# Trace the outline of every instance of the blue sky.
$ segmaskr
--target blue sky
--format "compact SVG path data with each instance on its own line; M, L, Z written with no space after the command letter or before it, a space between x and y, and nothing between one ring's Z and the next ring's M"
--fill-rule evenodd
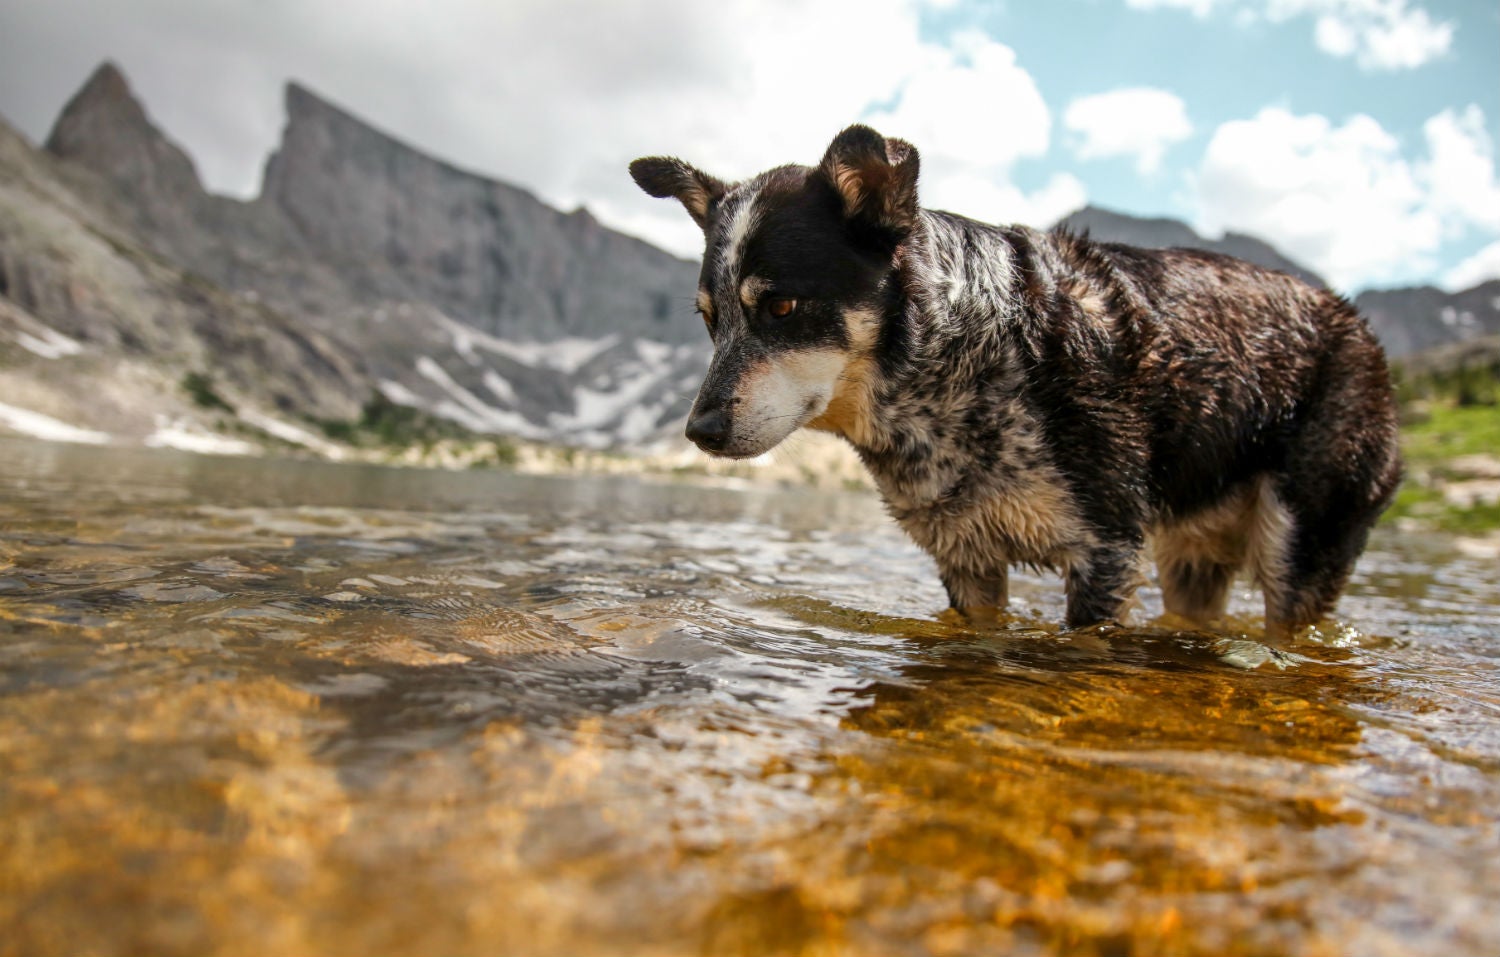
M1071 102L1109 90L1138 87L1167 91L1181 99L1191 130L1167 147L1157 168L1143 172L1129 155L1080 158L1077 135L1061 129L1044 155L1017 162L1012 175L1023 188L1034 189L1059 170L1070 171L1085 184L1089 202L1138 214L1169 215L1203 226L1199 199L1190 186L1220 125L1254 117L1267 107L1278 107L1295 116L1322 116L1337 128L1359 114L1370 117L1399 144L1398 155L1414 165L1431 159L1423 126L1444 111L1478 106L1491 158L1500 134L1500 3L1482 0L1400 4L1285 3L1279 17L1271 3L1141 3L1138 8L1120 0L1054 0L1042 4L964 2L924 12L921 31L934 41L975 28L1016 50L1018 63L1030 73L1055 118L1063 117ZM1442 51L1407 54L1417 64L1361 61L1359 51L1337 56L1318 46L1318 17L1383 9L1407 16L1426 14L1431 33L1449 35ZM1455 225L1428 256L1414 255L1407 267L1359 274L1358 285L1437 278L1500 238L1494 223Z
M187 149L211 190L253 196L282 124L281 85L293 78L422 149L475 171L525 186L561 208L585 205L604 221L692 258L702 239L680 208L640 195L623 171L631 157L659 152L680 155L727 179L783 162L815 162L837 129L858 119L913 141L923 154L923 202L981 218L1046 225L1084 203L1181 219L1209 235L1228 229L1259 235L1348 291L1423 282L1459 287L1500 275L1500 189L1495 155L1500 136L1500 3L1490 0L1016 0L639 0L361 0L119 0L0 0L0 113L38 142L67 98L103 58L120 64L154 120Z

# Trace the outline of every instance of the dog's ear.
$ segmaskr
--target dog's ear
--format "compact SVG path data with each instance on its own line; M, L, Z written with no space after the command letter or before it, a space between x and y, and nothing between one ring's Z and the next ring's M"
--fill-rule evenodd
M679 200L700 228L707 228L713 204L728 191L728 186L723 182L674 157L645 157L637 159L630 164L630 173L637 184L649 195L659 198L673 197Z
M919 168L919 153L911 144L899 139L883 137L869 126L853 125L842 131L831 143L821 163L820 170L841 197L846 217L894 234L899 240L915 229L919 214L917 187Z

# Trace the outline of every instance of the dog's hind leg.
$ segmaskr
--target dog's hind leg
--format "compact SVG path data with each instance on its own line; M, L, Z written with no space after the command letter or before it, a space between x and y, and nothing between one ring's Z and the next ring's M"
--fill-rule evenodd
M1244 564L1257 506L1258 482L1232 492L1217 503L1179 520L1165 524L1152 535L1152 548L1157 565L1165 609L1168 613L1201 624L1222 618L1226 611L1234 576Z
M1239 565L1231 563L1217 562L1201 556L1174 556L1158 559L1158 571L1162 589L1164 606L1167 612L1193 622L1202 624L1222 618L1225 614L1232 584Z
M1401 478L1396 413L1382 355L1362 339L1350 339L1340 344L1325 362L1327 370L1304 408L1300 429L1287 445L1284 464L1274 481L1262 481L1257 528L1272 530L1259 553L1256 572L1266 591L1268 633L1283 637L1330 615L1379 516L1393 498Z

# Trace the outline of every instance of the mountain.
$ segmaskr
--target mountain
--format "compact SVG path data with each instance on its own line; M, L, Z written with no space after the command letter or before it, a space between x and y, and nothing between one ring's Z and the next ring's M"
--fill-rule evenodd
M1448 293L1430 286L1398 289L1367 291L1356 298L1355 302L1392 356L1401 357L1463 343L1500 333L1500 280L1492 280L1464 291Z
M335 340L252 298L233 294L174 264L140 243L129 228L72 188L52 158L36 150L7 125L0 123L0 422L25 431L102 441L111 436L141 440L179 430L175 422L189 415L179 382L188 372L211 368L222 390L244 404L249 416L346 418L356 414L372 383L360 359ZM122 143L122 159L158 170L157 157L131 149L156 150L160 144Z
M708 358L708 347L691 309L697 266L601 225L585 209L564 214L518 188L458 169L397 141L294 83L286 88L287 121L279 147L267 162L261 196L247 203L206 193L189 157L152 123L119 70L105 63L65 106L42 152L25 156L30 179L43 181L166 268L175 268L221 300L254 305L326 340L356 371L348 392L371 391L480 430L597 446L643 442L674 431ZM42 251L12 241L0 249L18 260L35 261Z

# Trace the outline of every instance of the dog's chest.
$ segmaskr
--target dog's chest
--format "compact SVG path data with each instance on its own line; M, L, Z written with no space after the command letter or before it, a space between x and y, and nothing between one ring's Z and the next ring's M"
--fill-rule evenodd
M1016 563L1065 568L1082 559L1092 541L1068 487L1047 456L1038 424L1015 400L985 410L984 415L947 416L928 426L918 440L928 453L888 460L866 460L889 510L905 531L943 566L984 570Z

